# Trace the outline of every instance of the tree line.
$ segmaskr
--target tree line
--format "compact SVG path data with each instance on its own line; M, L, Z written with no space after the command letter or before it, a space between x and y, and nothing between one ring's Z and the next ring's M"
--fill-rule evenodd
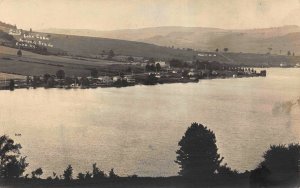
M216 177L225 181L236 180L244 176L248 176L251 187L261 187L285 185L287 183L294 183L293 185L299 184L299 174L300 144L280 145L271 145L269 149L262 155L263 161L258 164L256 168L250 171L239 172L228 167L226 163L223 163L223 157L218 153L218 149L216 143L216 137L213 131L201 124L197 123L193 123L187 129L178 144L179 148L176 152L176 158L175 162L179 165L180 169L178 176L184 178L196 183L216 181ZM31 178L27 173L24 177L23 175L29 164L26 161L26 157L20 156L21 145L15 143L12 139L5 135L0 137L0 179L15 179L22 178L29 179L39 179L43 173L42 167L31 172ZM117 179L121 177L115 173L113 167L107 174L94 163L92 166L92 172L88 171L84 173L78 173L77 176L73 174L73 167L69 164L61 176L54 173L46 179L50 181L58 180L71 181L75 179L79 181L83 181L105 179ZM137 178L137 175L134 175L130 178Z

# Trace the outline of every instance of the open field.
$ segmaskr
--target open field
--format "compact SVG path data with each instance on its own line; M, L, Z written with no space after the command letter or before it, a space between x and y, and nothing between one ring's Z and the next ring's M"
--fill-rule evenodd
M51 48L51 47L47 48L49 52L57 53L57 51L66 52L70 55L76 55L88 57L94 57L98 56L104 52L106 53L113 50L116 55L122 55L142 57L164 59L169 59L176 58L184 60L190 60L198 53L194 51L188 51L180 49L176 49L165 47L155 45L142 42L138 42L122 40L115 39L103 38L80 36L67 35L47 33L33 32L32 35L49 36L49 42L55 47ZM22 35L20 36L14 36L18 42Z
M56 49L48 48L48 51L53 51L54 53L58 49L66 52L70 55L76 55L95 58L104 52L108 53L109 50L113 50L116 55L131 56L137 57L152 58L159 60L163 60L167 61L173 59L180 59L186 61L191 61L197 59L208 61L218 61L223 63L227 63L239 65L242 64L250 66L260 66L265 65L274 66L278 66L282 63L285 63L293 65L300 62L300 56L288 56L285 54L279 55L274 53L274 54L269 55L265 53L248 53L232 52L226 53L222 52L222 48L217 54L213 49L212 52L203 52L184 49L179 49L154 45L142 42L138 42L114 39L71 35L53 34L46 34L51 36L50 43L53 44ZM198 53L207 54L214 54L217 56L211 56L199 57ZM42 33L38 33L36 34L46 35Z
M1 73L0 71L0 81L11 80L9 79L19 80L23 80L27 77L20 75L13 74Z
M42 75L46 73L54 74L61 69L65 71L66 75L71 76L90 76L90 69L96 68L100 73L117 73L126 70L130 65L123 63L111 61L94 59L85 58L79 59L75 59L69 56L67 57L63 57L48 55L50 56L36 54L31 52L23 51L22 57L18 57L16 54L18 49L16 49L0 46L0 72L11 73L25 75Z

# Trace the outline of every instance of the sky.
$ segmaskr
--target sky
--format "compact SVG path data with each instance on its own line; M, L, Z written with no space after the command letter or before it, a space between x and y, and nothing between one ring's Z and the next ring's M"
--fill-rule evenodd
M229 29L248 29L255 28L276 27L286 25L300 25L300 0L0 0L0 20L7 23L16 24L18 28L27 29L31 28L37 30L51 28L78 29L108 30L125 29L132 29L149 27L168 26L209 27Z

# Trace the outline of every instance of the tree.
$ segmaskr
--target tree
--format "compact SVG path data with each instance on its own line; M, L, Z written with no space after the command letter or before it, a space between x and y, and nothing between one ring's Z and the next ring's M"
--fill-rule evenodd
M14 91L15 83L13 79L11 79L9 84L9 88L12 92L13 89Z
M85 180L89 180L92 179L92 172L91 174L88 170L85 175Z
M223 164L225 165L222 165L219 167L217 171L219 175L224 176L222 177L227 176L234 176L238 175L238 171L234 170L232 170L229 166L228 168L227 164Z
M78 173L78 177L77 175L78 180L82 180L81 181L85 179L85 175L82 173Z
M5 178L18 178L24 173L25 169L28 165L29 164L25 162L26 158L27 157L22 157L18 160L16 157L12 157L5 167L3 169L3 173Z
M112 50L110 50L108 54L108 59L110 59L114 57L115 55L114 51Z
M222 49L225 51L223 52L228 52L230 50L227 48Z
M183 62L181 60L177 59L173 59L169 61L170 66L173 67L183 67Z
M59 79L64 79L65 78L65 74L64 70L58 70L56 73L56 77Z
M135 60L134 59L132 56L129 56L127 59L127 61L131 62Z
M42 168L40 168L36 169L36 170L32 172L32 178L36 178L36 177L40 178L40 177L43 173L43 172Z
M298 144L291 144L287 146L283 145L272 145L269 150L265 152L263 156L264 160L260 165L261 166L265 166L270 172L270 179L274 181L290 181L297 178L299 167L298 168L300 157L300 145Z
M216 141L215 134L210 130L206 127L201 124L196 123L192 123L185 133L185 134L179 142L178 145L181 147L177 151L177 159L175 162L180 165L181 171L180 169L179 175L187 177L196 178L207 178L212 176L219 168L223 158L220 159L220 156L217 151Z
M151 64L150 67L150 71L155 71L156 70L156 66L153 64Z
M55 81L53 77L51 76L47 79L46 86L46 87L50 88L54 87L55 83Z
M91 74L90 72L91 76L91 77L96 78L98 77L98 71L95 67L94 69L91 69Z
M72 166L70 165L68 165L68 166L64 172L63 175L65 180L70 181L72 180L73 170Z
M101 178L105 178L106 176L104 172L105 171L102 171L98 168L96 163L94 163L93 166L93 170L92 175L93 173L93 178L97 179Z
M88 78L84 77L82 77L80 81L80 85L86 87L88 87L90 84L90 82Z
M158 63L156 63L155 67L156 65L156 70L158 73L161 69L161 65Z
M250 179L250 183L251 187L266 187L268 183L268 179L270 174L270 170L265 166L264 165L260 165L259 167L252 171L251 170Z
M144 84L147 85L154 85L158 83L158 78L154 75L156 74L152 74L148 75L148 76L145 81Z
M69 86L73 83L73 79L70 77L65 77L65 85L67 85Z
M51 75L46 73L45 75L44 73L43 79L45 84L47 84L48 79L52 76Z
M109 173L109 178L118 178L119 176L115 174L114 169L112 168Z
M21 176L24 172L26 168L28 165L28 163L26 163L26 157L20 157L20 149L22 148L20 144L15 144L14 141L7 136L5 135L4 135L0 137L0 177L3 178L17 178Z
M126 72L130 72L131 73L132 72L132 68L130 67L129 66L126 70Z
M218 47L215 51L215 52L219 52L219 51Z
M22 56L22 52L20 48L17 52L17 54L20 58Z
M154 64L155 63L155 59L154 58L150 58L149 61L150 64Z

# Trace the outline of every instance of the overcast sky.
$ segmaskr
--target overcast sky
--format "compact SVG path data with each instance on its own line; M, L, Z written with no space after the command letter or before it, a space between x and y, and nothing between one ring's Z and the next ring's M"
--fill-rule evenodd
M31 28L35 29L58 28L89 29L99 30L130 29L147 27L168 26L215 27L229 29L236 29L273 27L285 25L300 25L300 0L0 0L0 20L9 23L15 24L20 28L27 29Z

